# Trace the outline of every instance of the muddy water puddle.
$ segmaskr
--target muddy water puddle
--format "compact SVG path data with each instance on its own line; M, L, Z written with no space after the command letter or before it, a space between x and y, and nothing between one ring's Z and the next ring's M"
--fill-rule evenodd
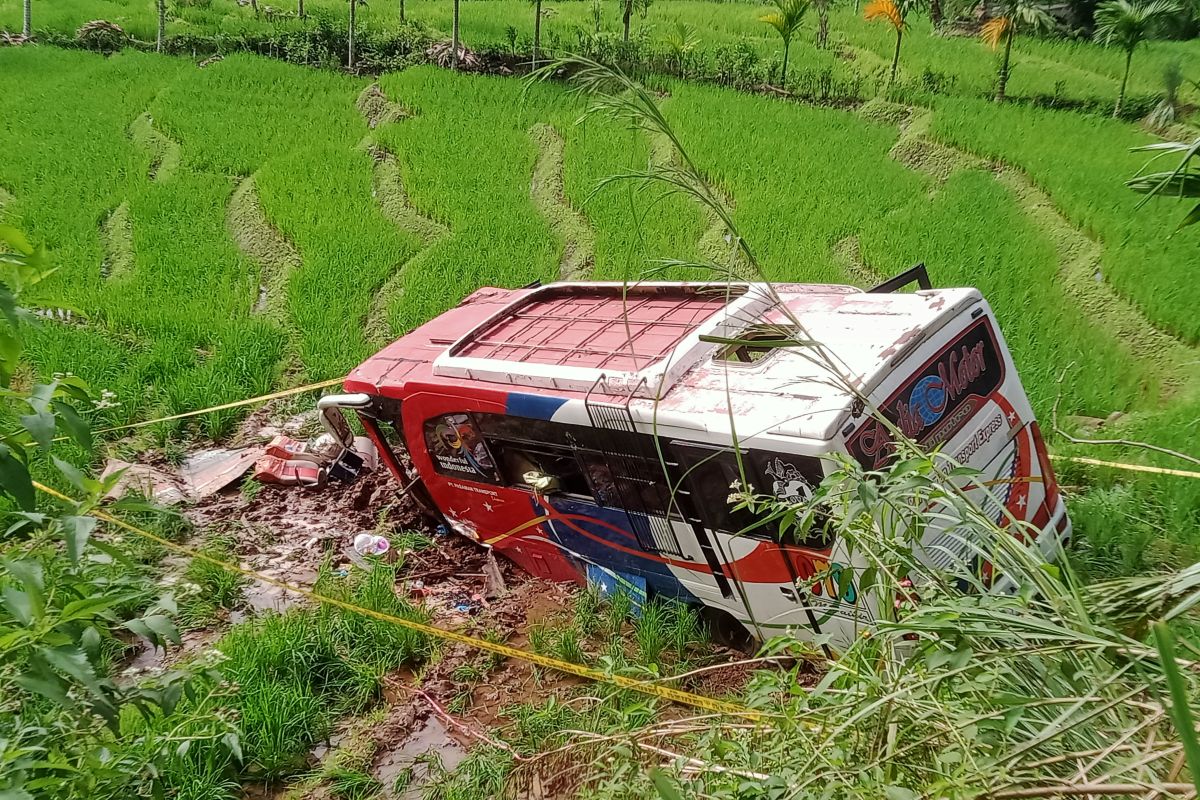
M372 774L384 786L385 796L399 800L420 800L423 786L432 778L444 771L451 771L458 767L467 756L467 750L451 736L445 724L441 719L431 716L412 731L406 739L397 746L382 751L376 758Z

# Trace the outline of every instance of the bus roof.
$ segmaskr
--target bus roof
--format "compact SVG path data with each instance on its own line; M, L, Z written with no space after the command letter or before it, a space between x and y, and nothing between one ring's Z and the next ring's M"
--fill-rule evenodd
M462 303L396 341L355 369L346 379L345 390L402 397L409 382L495 389L573 399L585 398L626 405L638 421L682 415L704 430L728 430L732 410L741 435L765 432L823 440L833 437L851 402L844 383L812 346L742 348L730 341L795 339L817 341L839 364L841 375L868 394L903 357L951 318L982 299L975 289L940 289L901 294L871 294L849 286L799 284L561 283L513 290L482 288Z

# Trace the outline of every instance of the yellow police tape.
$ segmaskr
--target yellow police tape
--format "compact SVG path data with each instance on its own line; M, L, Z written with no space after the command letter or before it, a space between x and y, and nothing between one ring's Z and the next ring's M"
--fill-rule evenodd
M320 594L308 588L291 584L221 560L164 538L126 522L103 511L92 510L92 516L194 559L199 559L219 567L300 595L318 603L327 604L416 631L438 639L455 642L597 682L606 683L714 713L743 717L757 721L767 714L738 704L619 675L611 675L580 665L391 615ZM35 481L35 488L51 497L68 502L74 502L69 496Z
M191 411L139 422L126 424L98 430L94 432L99 434L144 427L164 422L188 418L218 411L246 406L316 390L342 384L345 378L341 377L320 382L300 386L271 393Z
M1200 479L1200 472L1159 467L1145 465L1106 461L1087 457L1050 454L1050 459L1055 460L1132 471L1175 476L1196 479Z

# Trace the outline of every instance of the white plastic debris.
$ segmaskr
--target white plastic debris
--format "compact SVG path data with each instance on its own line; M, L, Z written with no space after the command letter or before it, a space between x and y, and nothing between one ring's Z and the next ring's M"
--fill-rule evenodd
M354 540L353 546L355 551L359 554L364 556L369 555L382 555L388 552L390 548L390 543L385 537L363 532L357 535Z

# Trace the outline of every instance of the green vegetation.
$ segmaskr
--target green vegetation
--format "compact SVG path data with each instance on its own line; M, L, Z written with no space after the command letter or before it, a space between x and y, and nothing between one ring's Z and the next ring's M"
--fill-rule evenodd
M186 627L195 628L205 627L217 621L220 613L234 609L241 600L242 589L248 579L244 576L203 559L192 559L188 563L181 582L181 590L177 599L180 623ZM208 534L198 552L224 562L235 560L233 553L235 538L231 533L214 531Z

